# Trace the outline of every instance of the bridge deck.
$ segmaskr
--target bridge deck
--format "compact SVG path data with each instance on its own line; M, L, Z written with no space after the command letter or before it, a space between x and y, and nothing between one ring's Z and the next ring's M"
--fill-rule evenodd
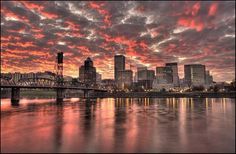
M100 91L104 91L104 92L108 90L94 88L90 87L77 87L61 86L28 86L12 85L1 85L0 88L17 88L32 89L66 89L81 90L91 90Z

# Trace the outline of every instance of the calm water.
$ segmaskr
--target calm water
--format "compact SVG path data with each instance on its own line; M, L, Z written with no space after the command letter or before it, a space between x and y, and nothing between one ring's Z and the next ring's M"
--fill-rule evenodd
M68 99L61 105L55 103L53 99L33 99L35 100L22 99L19 106L10 106L10 99L1 99L1 148L2 152L235 152L235 99L220 98L214 99L209 98L205 99L199 99L183 98L177 99L173 98L153 99L110 99L98 99L89 103L78 99Z

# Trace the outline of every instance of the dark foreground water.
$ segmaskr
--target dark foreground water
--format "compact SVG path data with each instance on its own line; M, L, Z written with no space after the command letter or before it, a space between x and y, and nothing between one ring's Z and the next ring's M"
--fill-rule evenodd
M139 99L115 99L109 98L107 99L99 99L89 102L77 99L68 99L62 104L56 104L53 99L33 99L35 100L22 99L19 106L10 106L10 99L1 99L1 152L137 152L235 152L235 99L219 98L206 98L202 99L198 98L183 98L177 99L173 98Z

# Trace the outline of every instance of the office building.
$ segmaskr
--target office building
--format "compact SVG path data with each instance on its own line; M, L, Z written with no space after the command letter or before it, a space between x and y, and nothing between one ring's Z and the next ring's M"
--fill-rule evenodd
M153 90L158 91L160 91L164 89L166 91L168 91L172 88L174 88L174 84L165 82L160 82L160 80L156 77L153 81L153 82L152 86Z
M205 75L206 77L205 65L199 64L191 64L187 65L184 65L184 76L185 82L189 87L192 86L198 86L203 85L201 86L205 85Z
M108 91L112 91L117 88L116 85L116 83L114 79L104 79L101 81L101 85L107 89Z
M156 76L154 80L152 85L154 90L160 91L164 89L167 90L169 90L174 87L173 80L173 71L171 67L169 66L163 66L161 67L156 67Z
M173 71L171 67L156 67L156 79L158 80L157 83L164 84L173 84Z
M166 63L166 67L170 67L172 70L173 79L173 83L175 87L179 87L179 83L178 68L178 64L176 63Z
M152 87L152 83L155 77L155 71L153 70L148 70L147 67L138 67L137 70L137 79L138 85L142 87L144 89L151 89Z
M115 55L114 60L115 64L114 65L114 77L116 82L118 82L119 75L120 73L118 72L126 70L125 69L125 56L121 55Z
M39 72L35 73L35 78L44 78L54 80L56 79L56 74L48 71L44 71L46 72Z
M36 74L32 72L28 73L25 73L21 74L21 78L35 78L36 76Z
M206 70L205 83L207 85L212 85L213 83L213 78L211 74L210 76L210 71L208 70Z
M96 84L96 69L93 65L93 62L89 56L84 62L84 65L79 68L79 77L80 81L89 85Z
M63 81L68 82L72 82L73 78L70 76L64 75L63 77Z
M12 78L12 73L0 73L1 74L1 78L5 78L10 79Z
M132 81L137 82L138 80L138 76L136 71L134 74L134 80Z
M127 89L131 88L133 80L133 74L132 70L126 70L122 71L119 71L118 81L117 84L119 89Z
M96 73L96 82L97 84L101 84L102 79L102 75L98 73Z

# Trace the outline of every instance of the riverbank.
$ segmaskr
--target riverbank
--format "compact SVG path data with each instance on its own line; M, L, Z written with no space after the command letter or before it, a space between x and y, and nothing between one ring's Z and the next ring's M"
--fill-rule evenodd
M36 98L56 98L56 92L55 90L47 89L49 90L45 89L44 90L40 89L34 89L28 90L22 89L20 92L20 97L23 98L31 98L29 99ZM65 91L65 97L69 98L76 97L74 98L78 97L82 97L83 95L84 94L80 91L76 91L68 92L70 91ZM11 98L11 91L10 89L7 91L1 91L1 96L0 98Z
M170 98L168 97L180 98L189 97L194 98L198 97L205 98L218 98L222 97L227 98L235 98L235 92L216 92L218 93L212 92L186 92L182 93L170 92L127 92L129 93L124 92L110 93L104 93L98 92L90 95L91 97L106 98Z
M23 98L55 98L56 96L56 91L52 90L43 90L39 89L23 90L23 88L20 92L20 97ZM11 91L10 89L7 91L1 91L1 98L10 98L11 96Z
M174 98L199 98L197 97L204 98L218 98L222 97L227 98L235 98L235 92L216 92L218 93L212 92L186 92L182 93L172 92L118 92L114 93L104 92L97 92L93 93L90 93L90 97L95 98ZM56 91L52 90L42 90L36 89L34 90L22 90L20 93L20 97L23 98L56 98ZM65 94L65 98L76 98L83 97L83 93L78 91L66 91ZM1 93L1 98L9 98L11 97L11 93L10 91L7 93Z

